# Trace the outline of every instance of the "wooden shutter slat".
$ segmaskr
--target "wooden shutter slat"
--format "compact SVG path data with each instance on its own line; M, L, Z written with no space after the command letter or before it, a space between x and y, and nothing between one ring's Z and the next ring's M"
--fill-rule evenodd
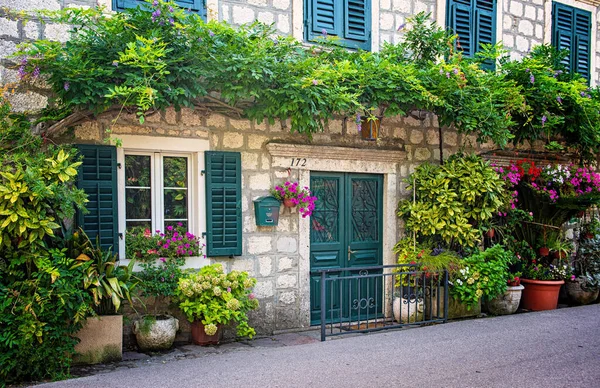
M182 8L194 13L198 13L202 19L206 20L206 7L205 0L176 0L175 3ZM119 11L129 8L135 8L141 6L147 9L151 9L151 5L142 0L113 0L113 9Z
M358 47L365 49L369 42L370 22L370 2L366 0L346 0L346 5L344 8L344 20L345 18L344 38L358 42Z
M229 256L242 254L242 227L241 204L241 158L239 153L227 152L208 151L205 153L206 171L207 219L207 256Z
M554 2L552 12L552 45L558 49L569 50L567 57L562 62L569 71L576 72L589 81L590 77L591 33L591 13L580 9L556 2Z
M93 242L99 237L100 246L104 249L112 248L112 253L117 253L119 240L118 235L118 208L116 152L116 146L77 145L83 160L79 170L77 186L89 196L86 205L88 213L78 212L77 217L77 225L82 228Z

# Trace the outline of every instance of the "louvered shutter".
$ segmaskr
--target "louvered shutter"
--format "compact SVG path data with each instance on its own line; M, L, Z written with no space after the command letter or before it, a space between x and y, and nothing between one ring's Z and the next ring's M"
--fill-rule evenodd
M346 0L346 5L344 8L344 21L345 19L344 37L346 40L355 42L355 47L370 50L370 33L371 29L370 12L370 1L364 0Z
M348 47L370 50L370 44L371 22L370 18L371 12L371 0L305 0L305 11L306 18L305 23L306 39L310 41L315 41L318 37L323 36L324 31L329 35L337 36L341 39L341 43Z
M554 1L553 6L552 45L558 49L565 49L570 51L563 63L569 71L577 72L589 81L590 77L591 25L591 13L586 11L565 5Z
M197 13L206 21L206 11L205 0L176 0L175 3L179 6L191 12ZM149 9L151 5L142 0L113 0L113 9L118 10L122 10L128 8L135 8L138 6L147 7L145 8Z
M447 27L454 33L458 35L458 41L457 46L463 51L464 55L469 57L473 55L474 51L473 36L473 30L472 26L473 22L473 14L470 0L449 0L448 4L447 21Z
M474 42L475 53L482 50L482 44L495 44L495 30L496 26L495 21L495 0L476 0L475 15ZM483 67L491 69L494 68L494 63L490 61L485 61Z
M119 240L118 225L118 204L116 146L78 145L79 152L83 157L82 164L79 169L77 186L85 191L88 197L86 205L88 213L78 212L77 219L77 226L82 228L94 243L99 235L100 246L104 249L112 248L112 253L117 253Z
M242 254L242 225L241 202L241 153L208 151L205 154L206 175L207 227L207 256L229 256Z

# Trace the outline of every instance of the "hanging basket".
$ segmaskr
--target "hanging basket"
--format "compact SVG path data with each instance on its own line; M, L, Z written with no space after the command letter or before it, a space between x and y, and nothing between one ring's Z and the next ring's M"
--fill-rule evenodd
M291 208L296 207L296 204L292 201L293 200L289 198L285 198L284 197L283 202L284 207Z

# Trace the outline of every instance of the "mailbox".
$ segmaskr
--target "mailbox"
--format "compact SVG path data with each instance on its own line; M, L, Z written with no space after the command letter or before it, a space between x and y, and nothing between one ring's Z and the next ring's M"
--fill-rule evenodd
M280 201L275 198L271 196L266 196L264 197L260 197L254 200L255 215L256 221L256 226L274 226L278 225L279 213L280 205Z

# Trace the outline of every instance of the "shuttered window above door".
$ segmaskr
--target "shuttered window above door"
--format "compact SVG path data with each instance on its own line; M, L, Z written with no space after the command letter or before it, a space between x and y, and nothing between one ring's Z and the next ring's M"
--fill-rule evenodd
M569 50L569 55L564 59L563 63L569 71L578 73L589 81L590 79L590 63L591 41L591 13L589 12L560 3L554 1L552 12L552 44L555 48Z
M305 20L304 24L305 34L305 39L313 42L318 41L318 38L325 35L338 37L343 45L350 48L369 50L371 49L371 0L305 0Z
M458 35L457 48L461 50L465 56L472 57L482 49L482 44L496 44L496 0L448 0L447 9L446 25L449 30ZM494 67L491 62L484 67Z
M202 19L206 20L206 0L176 0L175 3L180 7L191 12L198 13L202 18ZM152 5L142 0L113 0L113 10L117 11L121 11L128 8L135 8L140 6L149 8Z

